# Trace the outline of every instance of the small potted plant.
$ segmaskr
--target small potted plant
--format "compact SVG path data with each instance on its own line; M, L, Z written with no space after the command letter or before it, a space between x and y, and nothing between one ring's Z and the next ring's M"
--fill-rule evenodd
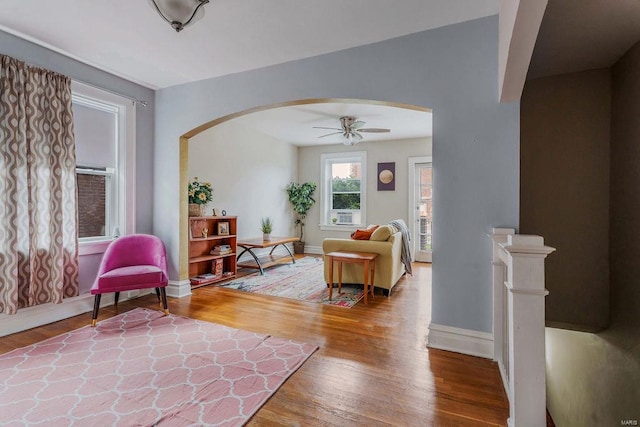
M263 233L263 240L265 241L269 241L270 239L270 233L271 233L273 229L273 225L272 221L270 217L263 217L261 220L261 229Z
M194 179L188 186L189 216L204 216L205 212L205 205L212 200L213 191L211 182L200 182L196 176Z
M312 196L317 186L314 182L309 182L300 184L292 182L284 189L287 191L290 203L291 203L296 216L294 223L296 226L300 225L300 241L294 243L294 253L304 253L304 245L305 245L303 237L304 220L308 212L315 203L315 200Z

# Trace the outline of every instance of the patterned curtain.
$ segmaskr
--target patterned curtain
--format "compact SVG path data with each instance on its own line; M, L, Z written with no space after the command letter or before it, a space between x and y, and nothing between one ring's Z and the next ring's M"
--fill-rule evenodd
M61 303L63 299L78 295L77 201L75 167L75 149L69 78L56 73L30 66L13 58L0 55L0 313L13 314L20 308L47 303Z

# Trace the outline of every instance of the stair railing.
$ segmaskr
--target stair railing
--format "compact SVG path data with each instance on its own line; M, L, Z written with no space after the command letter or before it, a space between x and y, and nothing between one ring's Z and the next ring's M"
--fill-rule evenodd
M545 245L542 236L524 235L516 235L514 229L504 228L494 228L489 236L493 243L492 257L493 273L493 321L494 359L498 364L510 406L509 426L515 427L542 426L546 425L545 336L545 297L549 292L545 289L544 266L545 258L556 249Z

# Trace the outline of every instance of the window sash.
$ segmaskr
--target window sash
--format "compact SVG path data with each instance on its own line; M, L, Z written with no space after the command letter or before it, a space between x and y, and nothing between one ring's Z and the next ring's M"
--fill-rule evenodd
M115 165L100 164L104 159L97 158L95 165L90 159L91 164L78 164L76 168L76 174L105 175L108 184L105 189L105 201L107 208L104 235L79 238L81 255L101 252L104 248L104 244L109 242L117 233L130 234L135 233L135 107L131 100L119 95L91 86L73 80L72 85L72 96L73 102L86 107L115 114L116 125L115 140Z
M342 229L360 226L365 223L366 189L366 152L345 152L341 153L326 153L321 155L321 186L322 208L320 225L322 229ZM358 170L359 178L337 178L333 177L334 165L345 165L347 164L355 165L354 169ZM340 205L336 203L340 198L335 196L345 196L341 199L348 199L349 195L357 196L358 200L357 205ZM353 223L342 223L336 219L340 213L353 213ZM337 180L341 181L337 190L335 185ZM345 188L349 183L353 184L351 188Z

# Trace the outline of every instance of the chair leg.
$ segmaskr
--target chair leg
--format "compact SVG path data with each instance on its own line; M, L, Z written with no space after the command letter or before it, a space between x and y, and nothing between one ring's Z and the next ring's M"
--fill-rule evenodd
M115 301L114 305L117 306L118 304L120 292L115 292Z
M93 327L97 326L96 325L101 297L101 294L96 294L94 300L94 306L93 310L91 326Z
M162 301L163 306L165 315L169 315L168 305L167 302L166 291L165 287L158 288L161 295Z
M155 290L157 298L159 303L161 303L160 287L156 287Z

